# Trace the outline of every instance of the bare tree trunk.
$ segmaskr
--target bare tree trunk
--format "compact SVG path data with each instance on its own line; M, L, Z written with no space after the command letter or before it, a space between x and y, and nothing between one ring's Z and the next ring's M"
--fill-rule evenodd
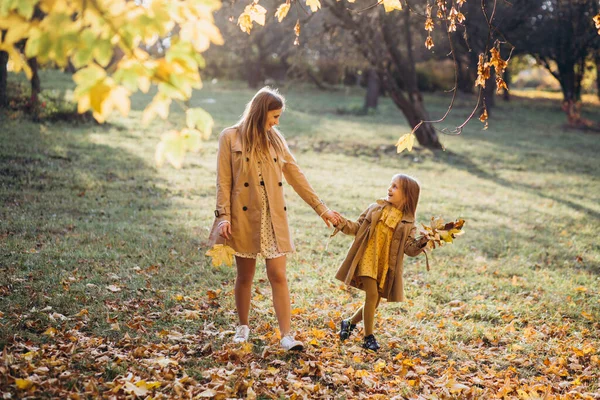
M32 77L30 82L31 84L31 101L32 107L37 107L39 100L39 95L41 91L41 85L39 76L38 72L39 68L38 67L38 63L36 58L32 58L27 61L30 68L32 72Z
M510 87L511 83L512 76L511 75L510 68L508 68L505 70L504 79L508 87ZM503 92L503 100L506 102L510 101L510 94L508 89L504 89Z
M41 91L41 87L40 80L38 72L38 63L36 58L32 58L27 60L27 62L32 72L32 76L30 81L31 89L30 103L29 105L33 121L37 121L39 119L40 109L39 99L39 95Z
M371 108L376 109L378 105L378 99L380 92L380 82L379 77L377 72L374 68L370 68L367 73L367 88L364 107L365 111Z
M423 121L427 121L429 118L424 105L422 97L419 92L412 92L410 101L398 88L395 84L387 85L390 97L402 112L413 129ZM422 123L415 135L420 145L428 148L437 149L443 148L439 140L436 132L432 125L428 123ZM390 81L389 75L385 81Z
M6 108L8 105L7 80L7 73L8 53L0 50L0 108Z
M597 95L600 100L600 50L598 50L595 55L596 73Z

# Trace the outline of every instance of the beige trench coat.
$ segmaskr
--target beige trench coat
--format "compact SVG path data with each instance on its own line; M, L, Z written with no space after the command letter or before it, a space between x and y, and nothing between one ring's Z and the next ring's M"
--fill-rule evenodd
M295 159L286 147L283 159L279 159L274 149L270 148L271 158L260 167L264 181L260 181L256 164L250 163L248 158L243 159L241 136L237 129L229 128L220 133L217 163L217 186L215 218L209 238L210 245L225 243L225 239L218 234L217 224L224 220L230 221L232 234L227 244L239 253L260 253L261 185L265 185L277 246L278 252L293 252L294 248L288 223L287 208L284 197L283 176L304 201L313 208L318 215L327 211L327 207L319 198L297 164ZM248 163L246 170L242 168L243 163Z
M336 278L351 286L362 289L362 284L356 275L358 266L366 248L369 239L375 232L375 228L384 207L390 203L384 200L380 200L370 205L360 216L356 222L344 220L338 226L334 235L340 230L346 234L356 236L344 261L336 274ZM393 234L389 258L389 269L385 284L379 295L391 302L397 302L404 301L403 270L403 262L404 254L415 257L423 251L419 241L415 240L416 229L413 216L404 216L402 220L396 227Z

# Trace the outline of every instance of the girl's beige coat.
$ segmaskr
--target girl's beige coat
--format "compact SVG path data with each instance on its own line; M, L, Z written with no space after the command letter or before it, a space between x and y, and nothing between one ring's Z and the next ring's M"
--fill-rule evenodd
M338 227L343 233L356 236L344 261L336 274L336 278L351 286L362 289L360 281L356 275L358 265L365 251L369 239L375 232L375 227L384 207L389 203L384 200L380 200L370 205L360 216L356 222L345 220ZM404 301L403 278L403 262L404 254L415 256L421 253L422 249L418 241L414 238L416 230L413 217L405 216L395 229L393 234L389 256L389 268L386 282L380 295L391 302Z
M283 176L304 201L312 207L319 216L328 209L319 198L300 169L291 153L286 147L282 160L270 147L271 158L261 164L263 180L259 178L257 165L243 157L241 137L236 128L228 128L220 134L217 164L217 200L214 223L209 238L210 245L217 243L225 243L225 239L219 236L217 226L219 222L226 220L231 222L232 238L226 241L235 251L243 253L260 253L261 193L261 185L265 185L277 246L279 252L293 252L294 248L289 228L287 214L288 210L284 199ZM241 167L247 162L246 169Z

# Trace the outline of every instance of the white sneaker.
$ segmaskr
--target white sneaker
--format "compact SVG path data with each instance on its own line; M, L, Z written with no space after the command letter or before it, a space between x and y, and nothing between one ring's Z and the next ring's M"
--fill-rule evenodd
M288 334L281 339L280 343L282 347L285 351L295 350L297 351L301 351L305 348L302 342L297 340L290 334Z
M250 331L248 326L246 325L241 325L236 328L236 333L233 339L234 344L235 343L241 343L246 342L248 341L249 333Z

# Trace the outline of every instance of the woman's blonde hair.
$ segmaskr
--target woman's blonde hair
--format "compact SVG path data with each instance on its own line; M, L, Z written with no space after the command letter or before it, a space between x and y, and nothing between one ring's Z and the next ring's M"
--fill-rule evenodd
M277 158L281 160L285 152L286 145L285 140L275 126L265 133L265 125L267 121L267 115L269 111L285 109L285 98L276 90L266 86L258 91L247 105L241 118L235 126L240 132L241 136L243 156L258 161L263 161L269 159L269 144L273 147L278 156Z
M416 216L416 209L418 204L420 192L420 186L418 182L413 178L407 175L403 174L397 174L393 176L392 181L397 183L404 196L405 200L401 210L404 216L412 216L414 219Z

